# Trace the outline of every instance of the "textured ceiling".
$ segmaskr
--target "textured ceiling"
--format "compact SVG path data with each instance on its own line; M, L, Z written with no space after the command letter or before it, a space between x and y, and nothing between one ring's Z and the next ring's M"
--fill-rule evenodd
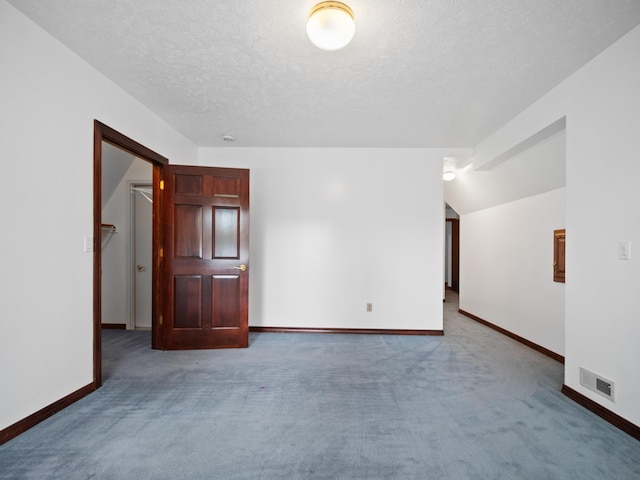
M236 136L235 146L473 147L640 22L640 0L347 0L355 15L357 27L354 42L339 52L318 51L306 38L305 21L315 0L191 0L187 2L147 0L8 0L12 4L199 146L230 146L220 138L225 132Z

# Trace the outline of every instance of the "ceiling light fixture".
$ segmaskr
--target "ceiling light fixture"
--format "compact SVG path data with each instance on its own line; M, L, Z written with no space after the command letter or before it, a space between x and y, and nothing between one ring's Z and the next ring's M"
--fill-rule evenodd
M454 180L456 176L457 157L443 157L443 180L448 182Z
M353 37L355 32L355 25L353 11L345 4L340 2L324 1L314 6L310 13L306 26L308 37L314 45L323 50L332 51L340 49L349 44Z
M229 134L224 134L222 137L223 140L227 142L233 142L235 140L234 136L233 136Z
M443 173L443 180L446 181L451 181L455 179L456 177L456 173L453 171L446 171L444 172Z

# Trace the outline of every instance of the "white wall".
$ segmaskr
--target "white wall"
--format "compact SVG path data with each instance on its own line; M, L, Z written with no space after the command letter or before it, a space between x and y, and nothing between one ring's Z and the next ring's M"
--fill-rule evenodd
M83 237L92 235L93 215L93 120L97 119L169 158L195 163L197 151L193 145L3 0L0 0L0 152L3 168L0 178L0 208L3 233L0 254L0 305L2 309L0 326L0 429L10 425L93 381L92 255L83 252Z
M103 232L102 239L102 323L129 323L130 318L131 299L129 294L131 290L130 257L133 253L129 251L131 234L131 204L130 183L135 182L152 182L152 165L148 162L136 158L118 184L102 212L103 222L116 225L118 233ZM109 158L103 157L103 172L109 169Z
M443 247L442 162L443 151L422 149L200 149L200 164L251 168L251 236L250 325L257 326L411 329L442 329ZM366 303L373 303L373 312L366 313Z
M460 308L561 355L564 351L565 284L553 282L553 230L565 228L565 188L556 190L461 216L461 239Z
M640 426L640 349L638 345L640 338L640 256L633 251L640 243L640 138L638 127L640 115L640 27L637 27L481 144L476 148L476 161L479 165L490 161L566 114L567 135L566 238L566 282L565 381L567 385L635 424ZM615 382L615 403L581 386L578 368L582 366ZM618 242L629 239L632 244L632 259L626 261L617 259Z

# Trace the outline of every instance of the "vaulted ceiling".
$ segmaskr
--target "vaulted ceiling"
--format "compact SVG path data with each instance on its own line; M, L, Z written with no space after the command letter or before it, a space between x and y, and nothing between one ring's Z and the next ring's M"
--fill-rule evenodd
M327 52L316 49L306 37L305 22L315 0L191 0L187 2L144 0L89 1L85 0L9 0L13 5L200 147L225 145L222 134L235 135L234 147L473 147L640 22L640 0L397 0L346 0L354 12L357 26L354 41L341 51Z

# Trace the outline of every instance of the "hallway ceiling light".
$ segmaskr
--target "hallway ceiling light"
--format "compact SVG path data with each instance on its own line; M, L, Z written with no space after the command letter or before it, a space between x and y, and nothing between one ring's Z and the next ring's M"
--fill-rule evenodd
M323 50L332 51L340 49L349 44L353 37L355 32L355 25L353 12L350 7L341 2L325 1L315 5L311 11L306 27L309 38L314 45Z
M457 157L443 157L443 180L448 182L454 180L456 177L456 171L457 161L458 161Z
M451 181L455 179L456 175L457 174L453 171L446 171L444 172L443 173L443 180L446 181Z

